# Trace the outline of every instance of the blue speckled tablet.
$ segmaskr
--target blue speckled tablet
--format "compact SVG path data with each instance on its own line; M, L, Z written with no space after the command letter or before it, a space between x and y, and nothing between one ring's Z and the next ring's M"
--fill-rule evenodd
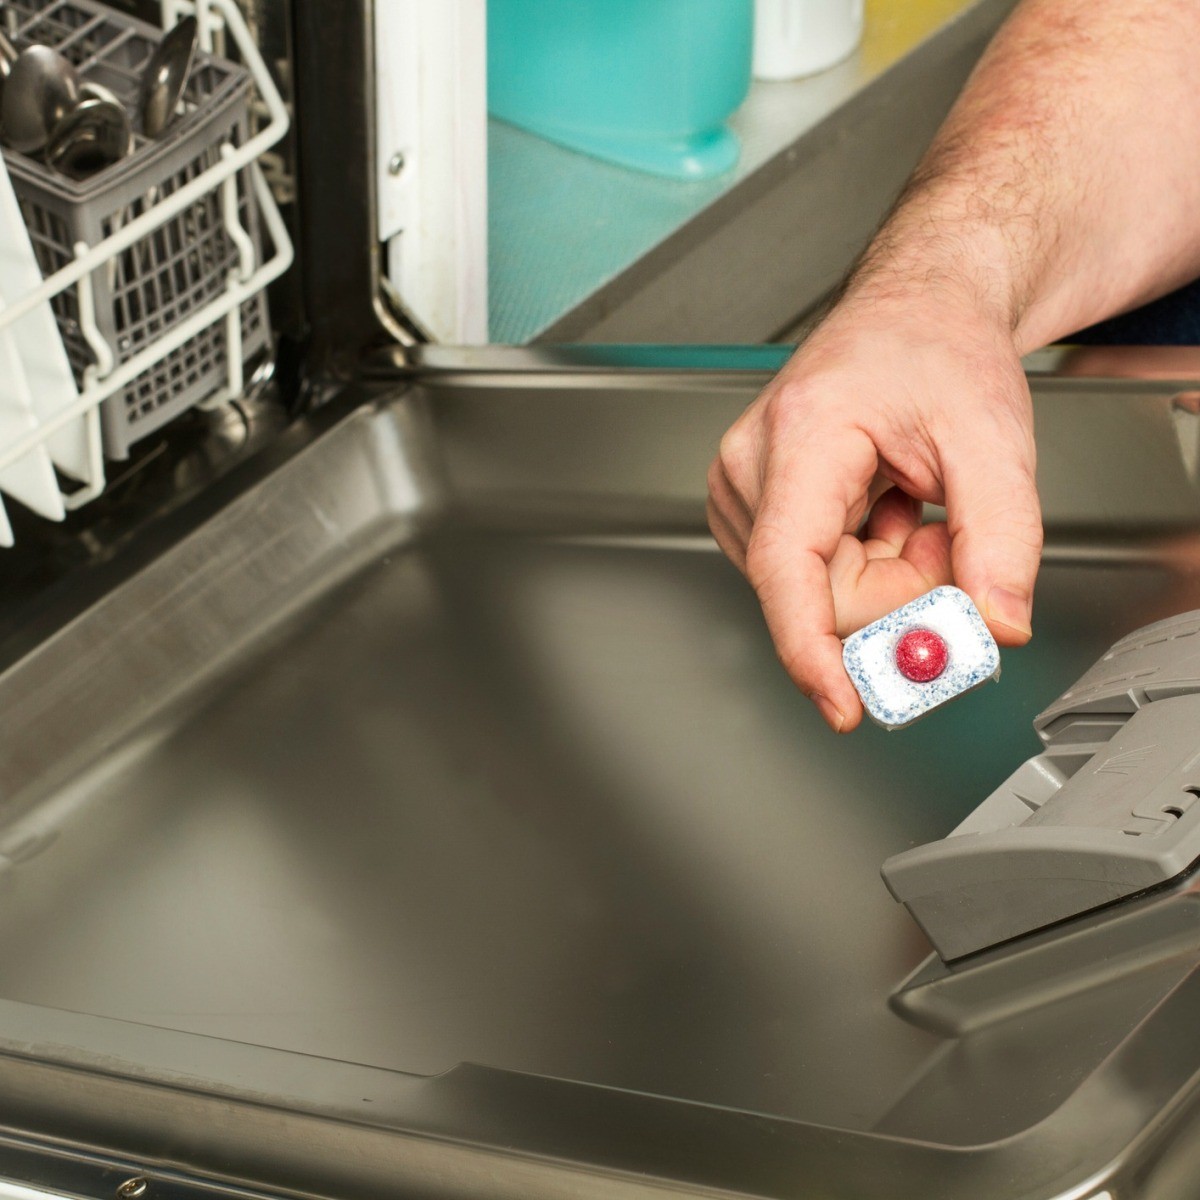
M1000 657L998 647L970 598L961 589L943 585L896 610L847 638L843 650L843 663L871 718L889 730L904 727L934 708L1000 675ZM905 676L897 662L897 648L907 633L929 631L945 644L946 664L936 677L924 681Z

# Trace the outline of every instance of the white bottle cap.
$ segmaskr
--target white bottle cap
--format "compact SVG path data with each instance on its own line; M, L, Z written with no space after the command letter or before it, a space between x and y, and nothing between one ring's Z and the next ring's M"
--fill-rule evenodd
M847 57L861 41L864 20L863 0L756 0L753 69L755 77L766 80L792 79L823 70Z

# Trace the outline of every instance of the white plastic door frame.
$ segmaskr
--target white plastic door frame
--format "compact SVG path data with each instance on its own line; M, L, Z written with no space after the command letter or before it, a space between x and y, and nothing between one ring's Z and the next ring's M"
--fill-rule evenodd
M487 341L487 133L486 102L486 0L374 0L376 61L378 237L387 246L386 265L388 278L406 308L433 340L456 344L481 344Z

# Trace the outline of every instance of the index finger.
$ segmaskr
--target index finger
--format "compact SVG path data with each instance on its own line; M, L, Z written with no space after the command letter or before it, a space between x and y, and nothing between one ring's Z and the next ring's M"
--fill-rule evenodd
M862 705L843 667L829 567L841 537L857 522L857 511L864 503L878 463L874 444L864 431L849 426L822 436L808 436L799 445L775 447L767 464L761 501L747 553L747 576L755 588L780 659L791 678L817 704L828 723L838 732L854 729L862 717Z

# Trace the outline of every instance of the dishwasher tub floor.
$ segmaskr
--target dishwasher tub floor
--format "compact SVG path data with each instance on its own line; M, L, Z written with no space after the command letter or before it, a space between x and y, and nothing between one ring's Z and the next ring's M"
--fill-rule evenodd
M171 609L194 634L206 621L231 650L212 670L188 676L168 705L127 685L117 608L87 612L44 653L16 666L5 687L32 676L21 711L47 707L70 671L50 669L73 646L74 687L128 726L89 766L43 790L0 835L0 1001L423 1077L451 1077L462 1064L792 1122L964 1148L999 1142L1052 1115L1115 1051L1181 977L1178 960L956 1039L912 1027L886 1004L890 992L928 953L927 943L878 878L885 857L945 833L1037 746L1030 720L1129 628L1200 604L1200 534L1176 530L1168 552L1125 553L1068 536L1052 547L1040 581L1034 645L1004 655L1002 680L897 734L866 726L846 740L829 733L777 664L753 593L694 525L684 530L634 494L613 508L619 521L573 520L582 491L558 503L553 530L523 501L421 506L419 491L388 476L361 505L369 538L348 537L331 496L351 493L395 452L389 411L357 414L220 516L176 575L138 577L137 652L170 671L174 646L160 622ZM240 579L267 583L291 603L283 621L252 620L282 602L248 606L240 640L221 598ZM464 413L445 403L441 472L462 478L471 462ZM290 578L279 566L299 527L306 573ZM234 547L229 531L275 514L281 524ZM715 430L744 395L734 388L708 414ZM250 1080L256 1095L273 1096L271 1077Z
M1088 565L1046 571L1037 648L1005 656L1005 684L959 702L904 735L867 728L845 741L829 735L777 666L753 596L724 560L709 549L449 533L395 548L294 619L285 635L226 678L180 723L47 803L71 811L53 839L0 875L0 991L6 998L425 1075L469 1062L856 1128L873 1128L940 1044L887 1010L887 993L929 950L878 877L888 854L949 827L1036 744L1027 717L1103 650L1107 632L1060 623L1054 606L1082 582L1146 594L1152 578L1105 579ZM1106 1046L1101 1040L1065 1074L1060 1055L1038 1101L1052 1106ZM1027 1096L1038 1056L1026 1049L1012 1081ZM991 1072L977 1087L1003 1086Z

